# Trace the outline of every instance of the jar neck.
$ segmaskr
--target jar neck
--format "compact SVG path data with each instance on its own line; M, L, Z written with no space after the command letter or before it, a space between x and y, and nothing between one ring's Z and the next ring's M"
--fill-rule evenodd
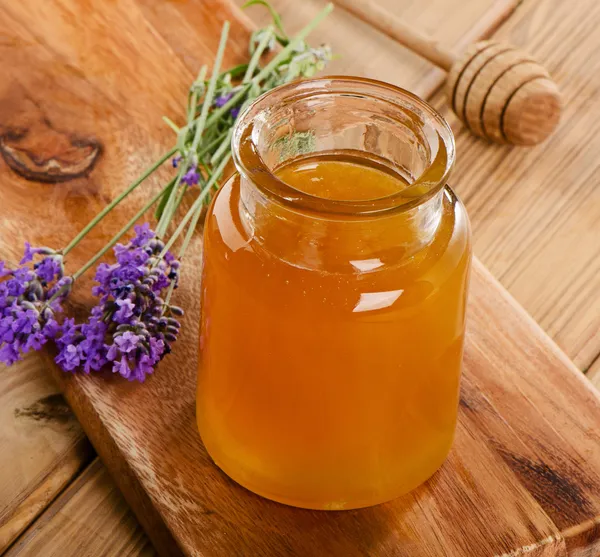
M235 163L240 176L240 210L244 227L266 251L299 266L330 270L345 269L350 265L359 270L387 261L398 262L420 250L432 241L441 220L443 190L454 163L454 139L449 126L435 110L411 93L385 83L354 77L332 77L297 82L278 87L259 98L240 115L233 132L232 149ZM318 187L307 189L280 177L280 170L309 159L322 162L331 156L359 159L358 166L372 162L383 175L396 177L402 186L381 192L376 189L384 183L372 174L369 179L354 175L355 185L363 188L359 195L351 194L343 169L310 183ZM335 180L338 189L336 195L329 195L321 186L332 185Z
M332 272L369 272L386 265L399 264L430 244L436 235L442 216L442 190L415 207L378 216L319 215L309 211L303 211L278 202L263 192L244 176L239 177L239 210L242 225L249 236L264 252L297 267Z

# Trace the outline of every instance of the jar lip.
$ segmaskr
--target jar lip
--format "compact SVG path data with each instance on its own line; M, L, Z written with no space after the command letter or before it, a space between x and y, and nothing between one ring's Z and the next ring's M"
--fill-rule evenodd
M241 113L235 124L232 139L232 149L235 165L241 175L259 188L263 194L274 200L296 209L314 212L356 216L365 215L375 216L379 214L411 209L432 197L446 185L455 161L455 145L453 133L448 123L432 106L414 94L394 85L372 79L348 76L330 76L293 82L279 86L261 95ZM410 110L421 117L424 123L436 132L438 140L435 155L423 172L406 188L384 197L361 201L325 199L299 190L279 179L269 168L260 154L256 140L261 124L265 121L272 106L291 103L310 97L333 94L356 94L387 102L400 108ZM246 148L243 156L239 155L243 144Z

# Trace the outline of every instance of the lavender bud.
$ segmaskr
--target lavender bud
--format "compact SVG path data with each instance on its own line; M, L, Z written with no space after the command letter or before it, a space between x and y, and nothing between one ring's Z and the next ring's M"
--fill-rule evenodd
M25 293L25 299L31 302L35 302L38 301L38 298L32 290L30 290Z
M184 314L184 310L178 306L173 306L173 305L169 307L171 314L178 316L183 316Z
M179 328L171 325L170 325L166 327L166 332L171 334L176 335L179 333Z
M175 342L177 339L178 338L174 335L170 333L166 333L165 335L165 339L169 342Z
M42 299L44 294L43 289L39 281L33 281L31 284L30 288L30 292L36 300Z

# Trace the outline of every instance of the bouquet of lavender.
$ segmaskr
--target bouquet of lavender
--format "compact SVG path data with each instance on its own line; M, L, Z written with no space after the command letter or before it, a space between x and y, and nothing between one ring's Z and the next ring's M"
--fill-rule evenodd
M18 266L12 268L0 260L0 362L10 365L21 359L23 354L52 342L58 350L56 361L65 371L90 373L111 365L112 371L129 380L143 381L161 359L170 352L180 330L183 310L169 301L178 285L180 263L200 218L203 206L208 203L231 156L231 140L233 125L240 112L258 96L276 86L303 77L310 77L332 58L329 46L311 47L304 40L332 9L330 4L294 38L287 37L277 13L265 0L251 0L245 5L262 4L268 8L273 18L272 24L253 33L249 45L250 57L249 62L222 72L221 65L230 25L224 24L216 57L209 80L207 66L202 67L189 92L186 111L186 125L179 127L166 117L165 121L177 134L176 144L105 208L64 248L34 247L26 242L24 255ZM169 159L175 171L174 177L136 213L110 241L79 269L68 275L65 270L66 257L104 217ZM98 299L85 322L77 323L70 317L62 318L64 303L79 278L96 267L94 294ZM181 202L186 195L196 195L190 208L180 219L174 232L168 236L169 225L177 219ZM156 226L135 224L156 203ZM116 259L114 263L99 262L112 248ZM263 54L280 48L267 64L261 65ZM133 227L136 235L126 244L118 243ZM171 251L177 241L179 248L176 255Z

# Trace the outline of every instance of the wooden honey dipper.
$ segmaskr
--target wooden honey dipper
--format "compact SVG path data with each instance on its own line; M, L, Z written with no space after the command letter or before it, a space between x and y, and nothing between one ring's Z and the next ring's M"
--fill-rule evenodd
M446 87L447 96L456 115L473 134L496 142L520 145L534 145L546 139L556 127L560 118L561 106L559 90L547 70L524 53L509 45L491 41L481 41L473 44L459 57L440 47L436 41L415 31L403 22L371 0L335 0L337 4L426 59L448 72Z

